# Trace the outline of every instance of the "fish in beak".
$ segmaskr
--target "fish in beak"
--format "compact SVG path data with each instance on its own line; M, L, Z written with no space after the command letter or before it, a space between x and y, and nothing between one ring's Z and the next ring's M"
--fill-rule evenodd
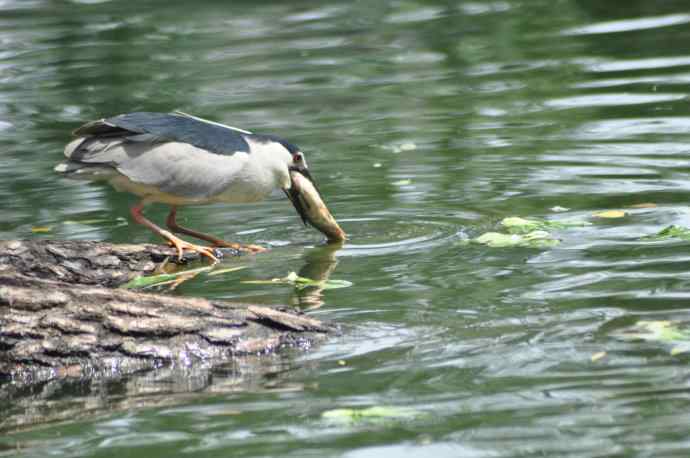
M340 227L326 206L318 189L311 175L306 167L289 167L291 186L285 193L292 203L305 225L309 224L326 235L329 242L343 242L346 238L346 234Z
M307 168L290 167L289 170L291 185L290 189L283 190L295 208L305 226L309 224L308 216L305 208L306 204L300 196L303 187L299 187L299 182L303 182L303 179L299 177L295 179L296 174L301 175L314 185L314 188L318 190L312 177ZM295 180L299 181L297 185L295 185Z

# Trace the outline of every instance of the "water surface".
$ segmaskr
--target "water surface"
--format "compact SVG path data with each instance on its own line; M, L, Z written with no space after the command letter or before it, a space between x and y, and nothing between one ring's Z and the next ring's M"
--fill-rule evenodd
M239 384L226 372L174 385L162 373L156 395L169 401L153 407L124 406L116 384L101 387L103 404L87 416L5 435L0 456L444 456L687 456L690 449L690 373L687 356L662 343L622 340L617 335L640 320L690 322L690 246L681 240L651 241L639 239L672 224L690 226L690 103L690 13L686 2L496 1L263 2L97 1L0 0L0 239L46 237L151 243L156 236L128 222L127 210L136 200L102 185L67 181L51 173L71 130L84 121L121 112L180 110L259 132L281 135L301 146L333 211L352 240L337 253L322 246L319 234L303 226L287 201L279 195L261 204L181 209L182 221L225 238L274 247L254 260L226 261L249 266L235 274L185 283L175 294L302 306L315 316L344 324L344 334L311 351L264 358L262 375ZM495 249L465 243L512 215L588 221L593 224L557 232L562 244L550 249ZM347 425L328 422L321 415L330 409L403 406L425 414L404 421ZM290 270L351 281L351 288L304 294L290 287L245 284L241 281L285 276ZM35 390L64 408L84 395L78 385L52 394ZM596 219L593 212L624 209L624 218ZM148 215L161 221L167 209L153 206ZM31 409L26 397L19 408Z

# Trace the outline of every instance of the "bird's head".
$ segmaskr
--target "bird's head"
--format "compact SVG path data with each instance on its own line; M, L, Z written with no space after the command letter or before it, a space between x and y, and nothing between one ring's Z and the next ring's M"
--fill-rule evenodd
M288 165L289 187L283 190L295 208L305 225L311 225L327 236L329 242L343 242L346 238L346 234L340 227L326 206L318 187L308 168L304 155L295 145L283 144L290 153L290 159Z

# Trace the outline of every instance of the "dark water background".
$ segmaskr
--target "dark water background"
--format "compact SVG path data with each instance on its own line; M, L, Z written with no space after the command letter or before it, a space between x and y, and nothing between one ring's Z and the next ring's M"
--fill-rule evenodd
M690 4L682 0L607 2L586 0L231 2L216 1L0 0L0 239L42 237L144 242L157 240L147 230L125 222L132 199L105 186L66 181L51 172L72 129L84 121L121 112L181 110L248 129L282 135L302 147L332 209L352 240L337 253L319 246L319 234L302 226L288 203L278 196L259 205L217 206L182 209L183 221L226 238L273 245L273 251L254 260L226 261L249 266L238 273L185 283L176 293L271 304L298 303L316 316L345 324L345 334L312 351L267 358L267 373L237 387L220 373L198 386L163 386L166 406L97 410L98 414L0 437L0 456L207 456L488 457L501 456L690 456L690 358L661 343L621 340L616 334L642 320L690 321L690 244L676 240L652 242L639 239L671 224L690 225ZM498 221L510 215L587 220L593 225L560 231L561 245L548 249L496 249L464 244L465 239L497 228ZM336 425L321 418L328 409L403 406L425 414L410 420ZM355 286L316 294L296 293L292 287L244 284L239 281L280 277L292 270L351 281ZM627 217L607 220L592 218L594 211L625 209ZM58 409L80 397L67 389L53 395ZM153 206L149 214L161 221L167 209ZM118 395L104 388L105 406Z

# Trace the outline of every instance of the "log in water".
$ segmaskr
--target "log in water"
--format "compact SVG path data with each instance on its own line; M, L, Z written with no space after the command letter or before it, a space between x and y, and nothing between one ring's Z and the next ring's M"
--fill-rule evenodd
M309 317L292 308L239 304L193 297L179 297L115 289L137 275L150 274L166 256L175 257L175 249L153 245L117 245L97 242L36 240L0 242L0 378L24 382L42 381L65 377L90 377L123 375L173 364L188 367L198 363L209 365L224 364L244 355L264 354L285 346L307 347L336 328Z

